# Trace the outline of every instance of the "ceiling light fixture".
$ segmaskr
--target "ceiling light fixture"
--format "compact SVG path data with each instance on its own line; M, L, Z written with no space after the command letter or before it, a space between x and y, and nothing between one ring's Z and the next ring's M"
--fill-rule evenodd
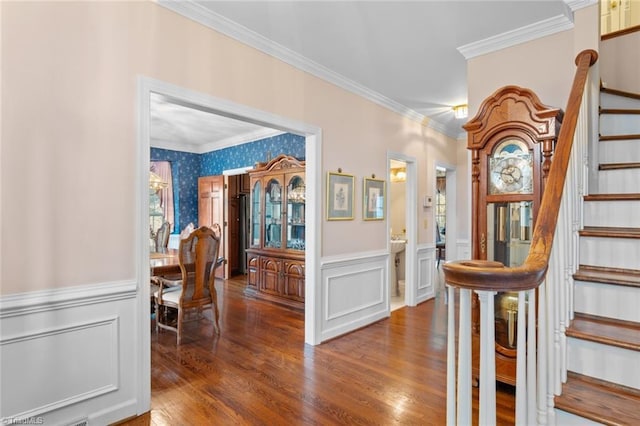
M149 183L149 187L151 191L155 193L156 192L167 187L168 183L163 180L159 175L153 172L150 172Z
M402 167L400 168L395 168L391 169L390 177L390 181L393 182L405 182L407 174L406 173L406 168Z
M453 107L454 115L456 119L463 119L467 117L468 115L468 107L467 103L462 105L458 105Z

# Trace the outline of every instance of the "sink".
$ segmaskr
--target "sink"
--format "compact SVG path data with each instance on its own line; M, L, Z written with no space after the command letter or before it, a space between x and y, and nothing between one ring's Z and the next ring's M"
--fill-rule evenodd
M391 240L390 243L390 251L392 255L394 255L400 253L405 250L406 246L406 240Z

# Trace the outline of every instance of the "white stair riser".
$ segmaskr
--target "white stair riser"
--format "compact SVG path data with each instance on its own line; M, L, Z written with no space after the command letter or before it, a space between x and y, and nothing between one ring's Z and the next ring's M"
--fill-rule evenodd
M634 114L602 114L600 117L600 134L604 136L607 135L621 135L640 134L640 115Z
M640 162L640 140L632 140L608 141L601 141L598 145L598 158L599 162L604 163Z
M606 108L613 109L611 108L628 109L640 109L640 100L610 94L601 92L600 97L600 104L601 108Z
M640 322L640 288L627 286L622 286L611 284L580 281L575 281L574 292L574 308L575 312L628 321Z
M640 269L640 239L597 237L590 237L582 236L580 239L580 264L606 267L632 269Z
M568 370L574 372L630 387L640 390L640 374L637 374L640 360L640 352L602 344L569 337L567 348Z
M640 173L640 168L634 168L636 169L604 170L600 171L598 175L599 179L598 185L599 193L636 193L639 191Z
M555 424L565 426L602 426L602 423L598 423L590 420L586 418L582 417L576 415L556 408L555 411Z
M584 204L584 226L630 227L640 227L640 200L626 200L624 201L586 201Z

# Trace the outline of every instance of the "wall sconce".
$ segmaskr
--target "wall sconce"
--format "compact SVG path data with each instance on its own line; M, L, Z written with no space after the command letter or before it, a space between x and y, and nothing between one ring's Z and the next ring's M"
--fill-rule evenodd
M454 116L457 119L463 119L467 117L468 115L468 106L469 105L466 104L462 105L453 106Z
M390 176L390 181L393 182L402 182L406 181L406 168L402 167L404 168L397 168L391 169Z

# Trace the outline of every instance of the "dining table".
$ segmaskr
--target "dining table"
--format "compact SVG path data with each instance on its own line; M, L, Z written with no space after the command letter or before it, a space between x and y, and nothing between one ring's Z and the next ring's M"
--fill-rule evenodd
M151 251L149 255L150 267L150 276L161 276L181 274L181 270L179 264L179 249L166 248L159 251ZM193 261L191 253L187 252L185 255L185 264L189 264ZM225 258L221 256L217 258L216 267L222 266L225 262Z
M149 253L150 269L150 276L161 276L172 275L181 273L179 262L178 249L167 248L159 251L154 251Z

